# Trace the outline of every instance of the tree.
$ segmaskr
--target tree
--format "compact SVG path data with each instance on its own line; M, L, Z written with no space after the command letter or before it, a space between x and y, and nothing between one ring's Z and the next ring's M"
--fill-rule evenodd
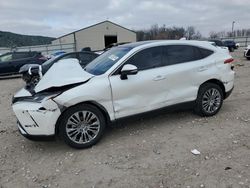
M186 30L185 35L188 40L191 40L195 34L195 30L194 26L188 26Z
M213 39L219 38L219 36L217 32L211 31L209 34L210 38Z
M154 25L152 25L150 29L145 30L141 30L137 31L137 40L140 41L144 40L167 39L175 39L177 40L183 37L184 37L185 33L185 29L182 27L171 27L167 28L166 25L159 26L156 24ZM198 38L200 35L200 33L196 33L199 34L195 37Z
M196 30L194 26L188 26L185 32L185 37L189 40L193 40L191 39L196 40L203 38L202 37L201 33L197 30Z

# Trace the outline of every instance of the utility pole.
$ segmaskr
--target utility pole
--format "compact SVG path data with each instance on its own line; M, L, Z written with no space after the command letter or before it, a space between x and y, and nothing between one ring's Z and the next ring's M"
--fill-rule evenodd
M235 21L233 21L232 24L232 38L234 35L234 27Z

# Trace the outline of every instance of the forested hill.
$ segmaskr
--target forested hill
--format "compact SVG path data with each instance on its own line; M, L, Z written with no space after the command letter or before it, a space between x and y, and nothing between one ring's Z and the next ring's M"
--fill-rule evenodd
M51 37L38 36L34 36L18 34L13 33L9 32L0 31L0 47L13 47L26 46L37 45L50 44L52 40L56 39Z

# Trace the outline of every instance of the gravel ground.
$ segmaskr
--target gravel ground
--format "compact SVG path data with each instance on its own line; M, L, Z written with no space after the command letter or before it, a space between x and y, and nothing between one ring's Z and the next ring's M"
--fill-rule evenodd
M236 73L235 88L231 96L226 100L219 114L209 118L201 118L195 115L190 111L181 111L161 114L120 123L118 127L108 129L102 140L95 146L89 149L81 150L72 149L59 140L47 142L33 142L26 139L17 132L16 121L10 105L12 95L24 84L21 79L0 80L0 187L21 187L25 188L30 187L103 187L148 187L152 188L163 187L216 187L223 188L250 187L250 83L250 61L246 61L242 56L242 49L232 53L236 60L235 67ZM194 155L190 152L193 148L200 151L201 155Z

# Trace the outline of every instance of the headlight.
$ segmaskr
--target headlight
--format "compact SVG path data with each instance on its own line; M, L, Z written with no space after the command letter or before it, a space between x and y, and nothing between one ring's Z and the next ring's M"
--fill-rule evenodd
M40 103L47 100L52 99L56 97L62 93L60 92L43 92L45 93L40 93L33 95L35 96L23 97L17 97L12 99L12 104L16 103L17 102L35 102Z
M52 99L61 94L61 92L57 92L53 93L51 92L47 92L45 93L40 93L33 96L33 100L36 102L41 102L47 100Z

